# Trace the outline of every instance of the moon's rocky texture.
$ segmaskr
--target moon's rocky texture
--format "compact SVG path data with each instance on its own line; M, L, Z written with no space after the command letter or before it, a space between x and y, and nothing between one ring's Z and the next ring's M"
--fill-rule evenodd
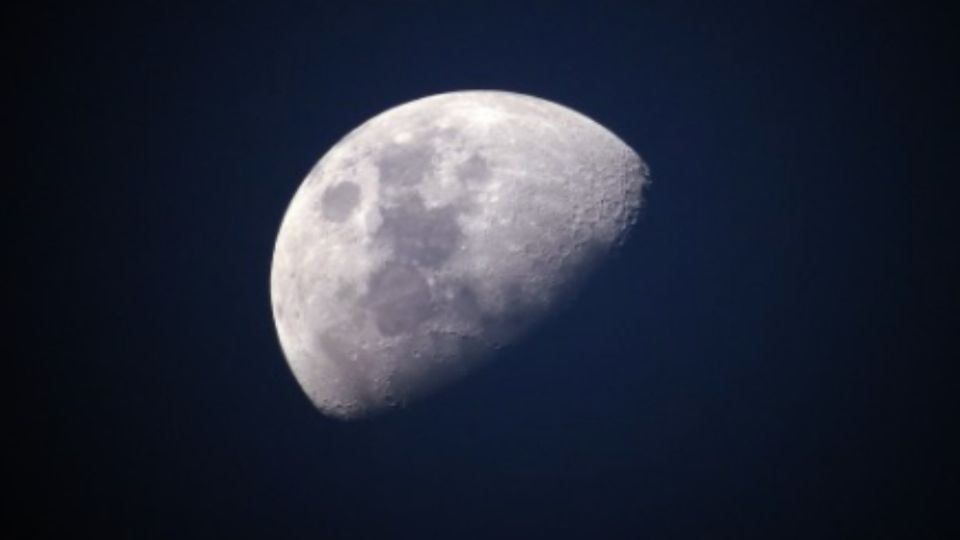
M635 220L648 179L647 168L639 156L619 138L591 119L560 105L534 97L498 91L464 91L426 97L386 111L353 130L321 159L300 186L284 217L276 243L271 276L272 307L281 345L298 382L321 412L340 419L358 418L419 397L493 356L494 349L517 338L577 286L602 257L620 243Z

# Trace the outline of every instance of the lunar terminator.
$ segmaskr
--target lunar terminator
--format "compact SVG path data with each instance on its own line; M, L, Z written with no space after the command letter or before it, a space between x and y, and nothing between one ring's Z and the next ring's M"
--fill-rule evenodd
M294 375L313 403L326 415L343 419L362 417L423 396L491 358L498 347L517 339L579 285L613 248L621 244L636 218L648 180L647 166L630 147L601 125L566 107L531 96L495 91L462 91L426 97L391 109L362 124L334 146L306 176L283 218L274 252L271 280L273 314L282 348Z

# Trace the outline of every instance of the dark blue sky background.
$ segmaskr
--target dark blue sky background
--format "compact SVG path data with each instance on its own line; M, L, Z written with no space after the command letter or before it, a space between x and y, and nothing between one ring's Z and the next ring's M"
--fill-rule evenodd
M23 277L8 283L20 314L13 333L14 396L12 511L38 536L343 538L811 538L946 537L957 528L956 420L946 406L957 385L946 373L955 353L956 305L948 292L958 268L949 222L956 171L946 166L947 150L955 151L957 80L947 10L865 2L701 3L353 2L147 2L73 6L41 5L5 19L10 81L18 97L6 104L19 144L4 219L13 238L5 258ZM571 307L475 377L400 412L357 423L336 423L316 413L291 376L275 339L267 282L275 233L292 194L312 164L350 128L393 105L434 93L477 87L530 93L578 109L613 130L649 162L655 180L633 241Z

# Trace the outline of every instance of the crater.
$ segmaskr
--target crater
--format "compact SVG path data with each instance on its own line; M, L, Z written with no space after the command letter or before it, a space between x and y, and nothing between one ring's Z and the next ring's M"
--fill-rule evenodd
M393 336L408 332L414 329L431 316L432 310L430 288L425 279L416 268L398 261L389 261L371 277L367 298L368 304L374 315L373 320L382 335Z
M401 260L427 267L438 267L453 254L460 242L462 234L457 218L457 211L451 206L427 209L418 195L404 197L397 205L381 207L382 223L376 234L378 240L388 243L393 249L394 256Z
M343 222L348 218L356 207L360 200L360 188L355 182L345 181L333 186L328 187L324 192L321 198L321 212L324 218L330 221L337 222Z
M377 163L380 173L380 180L383 184L399 186L412 186L421 182L431 167L432 150L425 146L401 146L397 145L387 149Z
M461 181L468 182L482 182L488 180L491 175L489 165L486 159L477 154L473 155L457 167L456 174Z

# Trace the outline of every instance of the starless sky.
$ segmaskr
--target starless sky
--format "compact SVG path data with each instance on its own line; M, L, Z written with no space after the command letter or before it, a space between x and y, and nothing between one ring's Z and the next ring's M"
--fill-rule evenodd
M18 143L4 210L8 264L21 276L8 282L17 315L5 361L14 368L13 472L6 485L15 519L41 538L96 534L102 538L258 537L349 538L831 538L948 536L957 486L946 373L957 319L946 285L958 266L945 215L952 208L945 157L956 125L948 122L958 91L946 10L845 2L729 3L657 2L350 2L47 3L3 18L8 84L17 94L3 112ZM308 169L346 132L388 107L430 94L477 87L533 94L575 108L605 125L640 153L653 170L647 205L632 240L572 306L476 376L402 412L356 423L338 423L315 412L283 361L271 317L268 284L272 248L283 212Z

